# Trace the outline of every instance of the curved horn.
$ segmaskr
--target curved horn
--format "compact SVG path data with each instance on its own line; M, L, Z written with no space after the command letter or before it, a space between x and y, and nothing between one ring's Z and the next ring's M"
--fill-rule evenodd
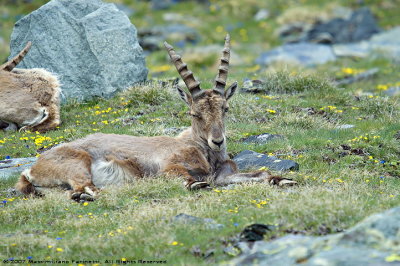
M187 64L186 64L182 61L181 56L177 54L172 46L166 42L164 42L164 45L167 50L169 55L177 70L180 75L185 83L190 92L193 96L201 92L200 83L200 82L196 80L192 72L188 69Z
M19 54L14 57L14 58L0 66L0 70L11 71L15 68L15 66L19 64L31 48L31 42L29 41L23 50L19 52Z
M222 51L222 55L220 65L218 69L218 73L216 78L215 81L215 86L214 91L216 91L223 95L226 84L228 73L229 66L230 52L230 37L228 33L225 38L225 43L224 47Z

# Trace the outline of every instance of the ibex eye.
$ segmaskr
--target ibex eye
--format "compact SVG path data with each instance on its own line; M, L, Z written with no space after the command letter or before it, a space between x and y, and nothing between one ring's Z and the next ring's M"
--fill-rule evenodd
M190 113L190 115L197 118L201 118L202 117L198 114L194 113Z
M223 110L226 112L230 111L229 110L229 107L227 107Z

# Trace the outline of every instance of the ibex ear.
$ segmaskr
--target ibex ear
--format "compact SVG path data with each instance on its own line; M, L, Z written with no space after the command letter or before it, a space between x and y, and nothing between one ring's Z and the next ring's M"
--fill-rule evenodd
M181 98L186 104L190 107L192 103L192 97L177 85L175 86L178 91Z
M225 92L225 96L226 100L227 100L232 97L235 92L237 88L237 82L234 82Z

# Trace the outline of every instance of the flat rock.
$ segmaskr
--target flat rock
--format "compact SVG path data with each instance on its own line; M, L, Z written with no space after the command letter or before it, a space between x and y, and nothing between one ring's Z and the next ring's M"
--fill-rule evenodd
M320 237L293 235L288 235L272 241L256 241L252 249L243 252L244 254L237 258L229 262L229 265L253 265L256 263L259 265L297 265L300 263L303 265L347 265L351 266L378 265L399 265L400 263L398 256L400 239L400 206L381 213L373 215L366 219L347 231L342 233Z
M274 156L267 156L267 155L248 150L244 150L234 157L233 160L237 165L240 170L246 170L252 168L258 168L265 167L271 170L280 171L293 171L299 169L299 165L295 162L291 160L282 160Z
M37 158L35 157L29 157L27 158L16 158L1 160L0 163L0 179L5 179L13 175L21 173L24 170L31 167L37 160Z
M296 43L294 44L286 44L269 51L263 53L256 59L255 63L262 65L269 65L273 63L278 62L289 64L298 64L306 66L312 66L325 63L336 60L336 57L331 47L327 45L320 44L304 43Z
M221 229L225 226L224 225L216 223L216 221L210 218L202 218L189 215L182 213L181 213L172 218L174 222L175 222L191 224L203 224L209 229Z
M283 139L284 137L284 136L276 134L264 133L263 134L250 136L241 140L245 143L251 143L262 144L267 143L273 140L279 139Z
M63 93L69 98L75 98L79 100L91 99L95 96L104 97L110 97L116 92L130 87L136 83L146 80L148 71L146 67L143 51L138 42L135 26L131 24L129 18L113 4L104 3L100 0L52 0L18 21L15 25L11 38L11 54L10 58L14 56L26 45L27 41L32 41L32 48L24 59L18 66L22 68L44 68L58 76L62 85Z

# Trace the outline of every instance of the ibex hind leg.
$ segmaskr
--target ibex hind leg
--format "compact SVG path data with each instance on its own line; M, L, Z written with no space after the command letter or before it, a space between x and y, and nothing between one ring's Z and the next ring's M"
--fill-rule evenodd
M67 147L60 147L52 154L44 155L44 157L39 159L37 163L31 168L32 183L36 186L43 187L61 187L67 185L69 185L71 189L70 195L71 199L78 201L83 200L94 200L98 193L98 190L92 182L92 177L90 168L91 164L91 157L87 152Z
M296 182L290 179L285 178L277 176L272 176L269 172L263 171L258 171L247 173L237 173L237 168L235 163L231 160L227 160L224 164L221 165L220 169L217 173L214 183L221 186L230 184L234 184L254 182L263 182L267 181L272 185L284 186L297 184Z

